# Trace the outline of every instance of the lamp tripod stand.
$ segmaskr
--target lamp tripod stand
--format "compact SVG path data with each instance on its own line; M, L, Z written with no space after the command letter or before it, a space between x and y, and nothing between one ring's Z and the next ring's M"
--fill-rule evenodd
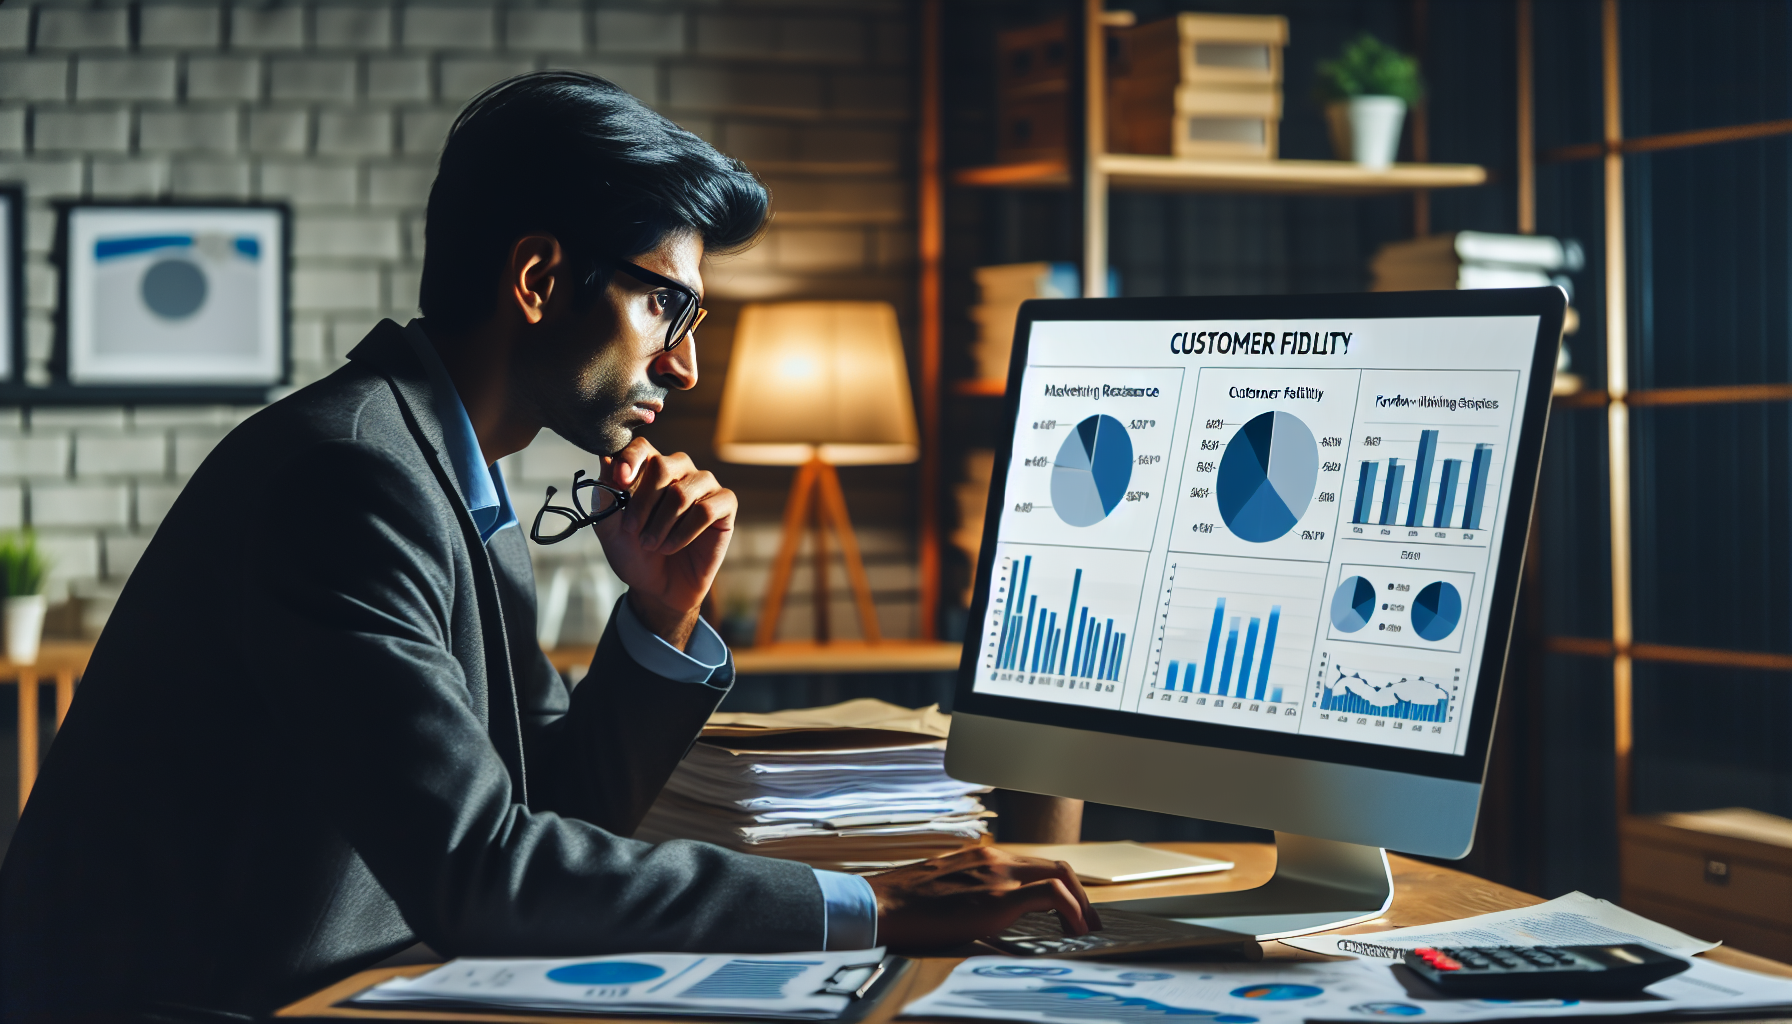
M780 544L756 630L755 646L767 646L775 643L780 616L805 530L811 534L814 563L814 620L815 642L824 644L830 641L827 532L830 524L836 534L855 602L862 633L867 644L881 642L870 588L835 466L817 456L800 465L787 502Z

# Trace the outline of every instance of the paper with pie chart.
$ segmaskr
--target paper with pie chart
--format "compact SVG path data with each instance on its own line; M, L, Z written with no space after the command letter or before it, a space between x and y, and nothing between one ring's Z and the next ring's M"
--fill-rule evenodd
M1336 538L1347 444L1356 410L1359 371L1277 367L1273 369L1211 368L1200 371L1189 439L1184 454L1171 550L1321 561L1329 559Z
M1181 368L1147 368L1029 366L1021 389L1020 414L1007 475L1001 530L1003 539L1023 542L1142 551L1151 547L1167 485L1168 459L1174 437L1183 377Z
M1403 566L1377 566L1345 563L1338 568L1337 580L1326 597L1326 629L1330 639L1458 653L1462 648L1470 602L1479 600L1474 573Z

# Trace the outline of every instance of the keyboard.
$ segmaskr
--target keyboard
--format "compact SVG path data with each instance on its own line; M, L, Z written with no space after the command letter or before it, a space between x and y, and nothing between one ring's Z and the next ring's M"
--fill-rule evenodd
M1001 933L981 940L984 944L1009 955L1088 959L1145 960L1204 959L1261 960L1261 948L1253 937L1133 912L1097 908L1103 927L1084 936L1065 935L1054 912L1027 913Z

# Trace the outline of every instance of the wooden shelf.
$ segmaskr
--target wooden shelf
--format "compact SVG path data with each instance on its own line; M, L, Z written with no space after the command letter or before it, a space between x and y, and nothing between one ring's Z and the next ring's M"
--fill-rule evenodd
M1006 381L999 379L966 379L953 382L953 393L963 396L990 397L1001 397L1005 395Z
M1383 171L1371 171L1349 161L1292 160L1253 161L1188 159L1158 156L1107 154L1097 157L1097 168L1107 175L1110 187L1119 190L1255 193L1349 196L1387 194L1423 189L1471 187L1487 182L1486 169L1474 164L1396 164ZM964 168L953 173L953 183L967 187L1064 188L1070 184L1069 166L1061 160Z

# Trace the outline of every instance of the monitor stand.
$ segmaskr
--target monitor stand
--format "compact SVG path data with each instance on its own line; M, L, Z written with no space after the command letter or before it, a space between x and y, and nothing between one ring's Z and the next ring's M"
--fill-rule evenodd
M1254 936L1263 940L1294 936L1370 920L1384 913L1391 902L1394 884L1384 849L1276 832L1276 872L1259 888L1230 892L1140 899L1100 904L1102 908L1123 909Z

